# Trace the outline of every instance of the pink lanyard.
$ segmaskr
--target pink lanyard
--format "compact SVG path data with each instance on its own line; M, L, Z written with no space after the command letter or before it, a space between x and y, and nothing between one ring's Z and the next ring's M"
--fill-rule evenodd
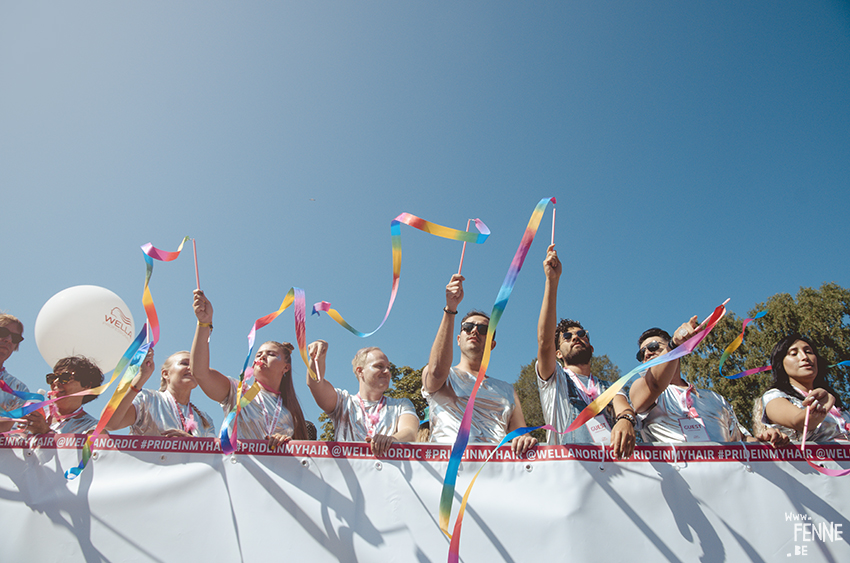
M358 398L361 410L364 416L364 421L366 426L367 434L370 438L374 435L380 416L380 412L384 405L385 401L385 397L383 395L375 408L374 414L369 413L362 398L359 393L355 396Z
M678 387L674 386L673 387L678 394L678 399L681 406L684 411L687 411L688 417L693 419L700 418L694 406L694 402L691 395L694 390L693 384L689 384L686 391L682 392Z
M275 429L281 413L282 403L282 396L278 393L276 407L273 419L270 422L267 410L265 406L263 398L259 394L255 399L259 398L263 413L264 421L266 428L266 432L268 436L272 435Z
M587 404L591 403L600 393L599 385L592 375L588 376L588 386L586 387L583 385L579 377L570 370L567 370L567 372L573 382L579 389L583 396L583 398Z
M189 412L188 422L184 415L180 406L168 390L166 390L165 393L169 400L170 405L177 416L181 424L183 430L191 434L197 428L197 424L194 418L191 402L188 406Z

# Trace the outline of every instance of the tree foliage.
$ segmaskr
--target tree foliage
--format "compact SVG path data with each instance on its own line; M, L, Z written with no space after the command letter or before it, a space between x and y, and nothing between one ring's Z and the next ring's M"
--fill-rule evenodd
M527 426L541 426L545 423L539 396L538 385L535 370L536 357L528 364L522 366L519 377L514 384L514 388L519 398ZM610 359L607 355L593 356L591 363L591 372L599 379L607 381L615 381L621 376L620 369ZM530 433L542 442L546 440L546 432L542 430L536 430Z
M421 394L422 380L422 368L415 370L408 366L398 367L390 363L391 379L390 387L384 395L395 398L409 398L413 403L420 421L427 407L427 402ZM322 425L322 432L319 439L325 441L334 441L334 426L327 413L320 413L319 420Z
M769 365L771 352L775 344L786 335L795 332L808 336L817 346L821 354L830 365L850 358L850 291L832 283L825 283L818 289L804 287L798 291L796 299L786 293L775 294L762 303L757 303L748 313L749 318L764 310L768 311L765 316L748 324L742 346L728 358L723 367L723 375L719 372L719 360L725 348L740 334L743 320L732 313L723 318L693 353L682 360L682 375L697 387L713 389L730 401L740 421L751 428L753 401L768 389L773 378L769 372L729 381L724 375L732 375L745 370ZM850 398L850 371L846 367L830 368L827 379L846 404Z

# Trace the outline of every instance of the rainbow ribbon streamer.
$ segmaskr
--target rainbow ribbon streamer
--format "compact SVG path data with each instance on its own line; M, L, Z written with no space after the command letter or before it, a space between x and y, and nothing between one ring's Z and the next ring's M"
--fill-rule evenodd
M114 370L110 382L105 386L101 386L102 392L120 375L122 376L111 398L102 413L96 428L87 438L83 446L82 458L77 467L72 468L65 472L66 479L74 479L84 470L91 456L94 442L100 435L129 390L132 380L136 375L149 349L153 348L159 340L160 327L149 284L152 275L154 259L167 262L175 260L180 254L185 242L191 238L186 235L175 252L159 250L150 243L141 246L146 264L146 274L142 301L147 320L139 334L127 349ZM149 331L151 335L151 342L144 342Z
M830 368L842 366L850 366L850 360L845 360L829 366Z
M484 350L484 354L475 385L468 399L460 425L456 441L453 446L444 481L439 509L440 527L442 531L452 538L449 555L449 561L457 561L459 554L459 533L454 536L448 533L448 528L460 460L468 444L473 408L478 389L484 380L489 362L492 342L497 327L513 289L519 272L535 236L544 212L549 202L556 204L556 198L543 198L535 207L516 253L509 268L492 310ZM456 530L460 530L457 523Z
M732 380L763 372L769 371L773 368L770 366L762 366L764 367L753 368L733 375L723 376L727 379Z
M253 365L250 365L253 354L256 332L272 322L291 305L295 304L294 311L296 338L301 357L307 368L310 377L316 380L317 376L311 368L306 346L306 329L305 325L306 313L305 295L303 290L293 286L285 296L278 310L256 320L248 335L248 353L245 360L237 389L237 398L234 406L225 418L220 429L220 437L222 450L226 455L235 452L238 446L237 437L237 426L238 416L241 408L251 403L261 389L259 383L255 382L253 376Z
M501 442L495 447L476 473L463 496L451 539L448 562L455 563L459 560L459 542L463 516L470 493L479 473L500 447L515 438L538 429L551 430L561 434L565 434L578 428L602 411L626 383L649 368L680 358L692 352L696 347L707 335L725 313L725 305L719 305L704 323L704 328L699 331L692 337L673 351L639 365L618 380L580 413L572 424L564 431L559 431L550 425L545 425L537 427L526 427L514 430L503 438ZM453 450L450 464L455 458L455 451ZM441 506L441 528L446 532L442 525L442 503ZM457 458L458 464L462 454L462 450Z
M351 326L335 309L331 308L331 303L324 301L314 304L312 314L319 315L320 311L324 311L339 324L353 334L363 339L376 333L385 323L389 316L397 295L399 285L402 253L401 242L401 231L400 227L402 223L427 233L447 239L481 244L490 236L490 229L479 219L473 219L479 234L445 227L422 219L416 216L406 213L402 213L391 222L392 253L393 261L393 278L391 294L387 310L383 319L377 328L370 332L364 333Z
M44 395L14 390L4 381L0 378L0 390L13 395L24 401L36 401L35 405L27 405L11 411L5 411L0 408L0 417L18 419L40 408L45 400Z
M744 335L747 324L766 315L767 311L761 311L752 318L748 318L743 321L741 334L732 341L726 348L722 354L719 363L719 371L722 376L722 368L725 362L731 354L735 352L743 343Z

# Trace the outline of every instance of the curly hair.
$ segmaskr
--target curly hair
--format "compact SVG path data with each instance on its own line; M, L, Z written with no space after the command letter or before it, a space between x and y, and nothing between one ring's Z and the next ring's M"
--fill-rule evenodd
M575 327L580 329L585 330L581 323L575 320L566 318L560 320L556 328L555 333L555 346L557 350L560 346L561 340L561 335L566 332L571 328ZM589 335L587 338L589 339Z
M71 356L60 359L56 362L53 368L53 373L62 372L72 372L75 380L84 388L91 389L100 386L103 382L103 375L99 367L91 360L83 356ZM83 404L93 401L98 397L94 395L89 395L82 399Z

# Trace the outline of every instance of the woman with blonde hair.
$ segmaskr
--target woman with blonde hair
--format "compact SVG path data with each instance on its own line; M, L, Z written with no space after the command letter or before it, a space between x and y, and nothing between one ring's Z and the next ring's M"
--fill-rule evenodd
M139 374L132 380L130 389L106 426L107 430L116 430L130 426L131 435L186 437L215 437L215 429L210 416L196 407L190 400L191 391L198 385L191 371L188 351L176 352L166 359L161 369L160 390L142 389L154 370L153 350L151 350L142 365Z
M292 376L291 353L294 348L291 344L269 341L262 344L258 349L253 366L255 378L261 389L250 403L241 407L237 422L237 436L244 439L268 439L270 449L275 449L282 443L291 439L306 440L308 436L303 414L296 395ZM201 290L195 290L193 306L198 322L190 355L191 370L201 388L210 399L220 403L226 416L232 410L236 402L238 381L210 368L209 361L209 340L212 329L213 306Z

